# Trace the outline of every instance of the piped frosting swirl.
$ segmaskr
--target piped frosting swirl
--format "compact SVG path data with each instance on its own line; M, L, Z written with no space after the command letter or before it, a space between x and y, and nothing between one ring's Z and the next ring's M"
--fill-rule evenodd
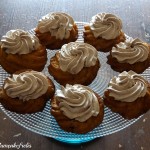
M56 95L56 99L59 103L60 110L62 111L64 115L71 119L74 119L79 121L80 122L84 122L90 118L92 116L97 116L99 113L99 103L97 98L93 92L92 90L85 86L77 84L73 85L71 85L67 84L66 87L64 87L62 86L61 90L57 90Z
M59 12L54 12L47 14L48 15L41 17L43 18L39 20L38 24L38 28L41 33L50 32L52 36L55 36L57 40L58 39L65 39L69 38L70 34L71 29L72 30L74 23L74 21L72 17L65 13Z
M5 50L6 53L11 54L26 54L30 53L38 48L40 44L39 45L39 41L37 37L36 36L25 31L20 29L15 29L17 30L11 30L6 33L7 34L3 36L1 40L1 48Z
M90 26L91 30L96 38L101 37L104 39L108 40L117 38L120 34L122 29L122 21L116 16L112 14L108 13L102 13L98 14L92 17L92 20L90 22Z
M146 60L148 58L149 52L150 51L148 45L147 45L142 41L139 39L127 38L125 42L120 42L120 43L115 46L117 47L113 47L111 53L112 57L116 58L118 61L118 62L122 63L126 63L133 64L137 62L142 62Z
M146 80L141 76L140 75L135 73L136 72L131 71L127 72L125 71L118 75L118 77L113 77L110 82L109 85L108 89L109 91L109 96L114 97L115 100L125 102L132 102L136 100L136 99L140 97L144 97L146 94L148 85Z
M35 71L26 71L19 74L13 74L12 77L8 77L5 82L4 87L5 90L7 95L12 98L19 98L20 100L27 101L31 99L35 99L41 96L47 92L48 86L48 81L47 77L43 74L39 72Z
M60 69L65 72L67 71L68 72L72 74L76 74L80 72L83 68L84 67L88 67L93 66L95 65L98 58L98 53L96 49L92 46L90 44L77 42L71 42L71 43L63 45L60 52L60 56L59 61Z

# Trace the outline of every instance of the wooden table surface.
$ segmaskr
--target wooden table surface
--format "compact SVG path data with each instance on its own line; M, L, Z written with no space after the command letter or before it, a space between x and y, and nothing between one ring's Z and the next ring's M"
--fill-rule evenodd
M0 37L5 34L9 30L18 28L26 30L32 29L37 25L37 21L44 15L50 12L54 11L62 11L68 13L73 17L75 21L89 22L92 16L100 12L108 12L113 13L117 15L122 19L123 23L123 29L125 33L135 38L138 37L150 43L150 1L148 0L90 0L0 0ZM79 145L70 145L55 141L55 140L33 133L15 123L10 119L0 110L0 147L4 144L18 144L22 142L24 144L28 143L33 147L30 149L37 150L44 150L75 149L98 150L150 150L150 112L146 113L142 118L135 123L129 127L117 133L100 138L96 139L93 141Z

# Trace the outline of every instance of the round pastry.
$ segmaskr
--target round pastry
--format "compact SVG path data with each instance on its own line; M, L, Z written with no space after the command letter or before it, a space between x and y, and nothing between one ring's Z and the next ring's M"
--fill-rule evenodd
M60 49L62 45L63 45L67 43L76 41L78 37L78 30L77 26L74 21L72 17L69 15L65 13L59 12L54 12L47 14L48 15L42 17L42 19L40 19L37 26L35 30L36 36L39 38L40 42L48 48L51 49Z
M110 64L112 69L119 72L132 70L136 72L137 73L141 73L150 66L150 46L146 43L142 41L139 39L134 39L129 37L125 42L121 42L114 47L112 49L109 56L108 55L108 59L107 63Z
M35 113L43 110L46 104L46 103L49 99L49 98L53 97L55 90L54 84L53 83L50 79L40 72L35 71L31 70L22 70L15 73L10 77L9 77L5 79L3 87L0 88L0 102L4 107L5 108L11 111L22 114L31 113Z
M141 76L132 71L127 72L125 71L124 71L116 77L113 77L110 82L108 87L104 94L104 104L108 107L114 112L118 113L123 117L126 119L131 119L136 118L145 113L150 109L150 84Z
M61 90L57 90L55 95L51 100L51 113L55 118L60 127L64 130L68 132L72 132L81 134L86 133L92 130L96 127L102 122L104 114L104 107L103 102L100 96L94 92L88 87L81 85L78 84L72 85L67 84L66 87L61 86Z
M95 78L100 67L100 63L98 59L98 53L96 49L92 46L88 44L79 42L73 42L63 45L60 51L56 52L55 56L50 59L50 64L48 68L49 72L54 78L56 81L62 85L71 84L80 84L87 85L91 83Z
M6 72L11 73L11 74L19 70L26 69L30 69L38 71L42 71L46 63L47 59L47 54L45 46L42 46L39 42L38 38L36 36L29 33L25 31L18 29L14 30L11 30L7 32L5 36L2 37L0 45L0 64Z
M106 13L100 13L92 17L92 19L89 24L84 26L85 31L84 32L84 42L88 43L92 45L99 51L106 52L110 51L115 44L120 43L120 42L125 40L125 36L122 30L122 21L116 16L112 14Z

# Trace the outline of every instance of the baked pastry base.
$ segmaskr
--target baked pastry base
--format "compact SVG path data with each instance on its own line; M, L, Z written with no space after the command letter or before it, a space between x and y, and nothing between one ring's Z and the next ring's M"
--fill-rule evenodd
M27 101L20 100L19 98L12 98L7 95L5 90L2 86L2 88L0 88L0 102L4 107L6 109L10 111L15 112L21 114L27 114L25 113L29 114L38 112L43 111L44 107L45 107L46 103L49 99L49 98L53 97L55 91L55 87L52 81L48 78L47 77L49 84L49 85L48 89L46 93L40 97L36 99L32 99ZM23 71L19 71L14 74L18 74L25 71L25 70Z
M78 37L78 29L76 24L74 24L73 28L70 32L70 37L67 39L59 40L61 39L56 39L56 38L55 36L51 36L51 33L49 32L44 33L40 33L40 32L37 27L35 30L35 33L37 34L35 34L39 39L41 43L41 44L47 46L45 47L52 50L55 49L60 49L62 46L63 45L67 43L76 41Z
M74 119L70 119L64 115L62 111L59 108L59 103L57 102L55 97L54 96L51 100L51 113L55 118L60 127L64 130L68 132L71 132L80 134L84 134L92 130L97 127L101 122L102 124L104 113L104 108L103 101L102 101L100 96L99 95L95 93L96 97L97 97L99 102L100 110L99 114L97 116L93 116L89 118L89 119L84 122L80 122Z
M131 119L136 118L145 113L150 109L150 86L149 84L146 95L143 97L138 98L138 99L133 102L123 102L115 100L114 99L113 97L109 96L109 90L105 91L104 96L104 104L108 107L114 112L119 113L123 118L127 119Z
M91 30L89 25L88 25L84 26L84 28L85 30L83 34L84 40L84 42L90 44L95 47L98 51L107 52L109 52L112 48L112 47L121 42L125 41L125 39L126 39L124 34L122 31L121 34L116 38L111 40L107 40L102 38L95 38L94 35Z
M98 59L95 65L95 66L88 67L84 67L78 74L72 74L68 72L63 72L60 68L59 63L58 59L59 61L59 54L60 56L59 52L56 52L55 56L50 59L50 65L48 67L49 73L53 76L56 81L62 85L71 84L71 85L76 84L88 85L94 80L97 75L97 73L100 67L100 63Z
M13 74L15 72L19 70L26 69L30 69L38 71L42 71L47 61L47 52L45 47L41 45L37 50L35 50L32 52L28 54L24 54L20 55L16 54L7 54L4 49L3 51L0 47L0 64L6 72L11 73L9 74Z
M108 59L107 62L111 67L112 69L118 72L128 71L132 70L137 73L141 73L145 71L149 66L150 68L150 51L147 59L148 60L146 60L142 62L138 62L133 64L125 63L119 63L116 58L113 58L110 51L110 55L107 56Z

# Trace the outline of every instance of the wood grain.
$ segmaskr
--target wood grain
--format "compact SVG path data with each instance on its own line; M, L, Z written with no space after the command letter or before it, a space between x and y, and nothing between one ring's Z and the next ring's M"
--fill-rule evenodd
M44 15L50 12L55 11L62 11L68 13L77 21L89 22L92 16L100 12L108 12L113 13L117 15L122 19L123 23L123 29L125 33L133 37L138 37L146 41L146 42L150 42L150 0L128 0L124 1L110 0L71 0L32 0L0 0L0 37L5 34L9 30L18 28L22 29L27 30L34 28L37 24L38 20ZM117 133L101 138L99 138L91 142L79 145L69 145L62 143L56 141L50 138L44 137L40 135L31 132L18 125L11 120L0 110L0 143L5 144L21 143L26 144L28 141L32 146L32 150L48 150L46 149L55 150L72 150L76 149L97 150L150 150L150 111L145 115L138 121L129 127Z

